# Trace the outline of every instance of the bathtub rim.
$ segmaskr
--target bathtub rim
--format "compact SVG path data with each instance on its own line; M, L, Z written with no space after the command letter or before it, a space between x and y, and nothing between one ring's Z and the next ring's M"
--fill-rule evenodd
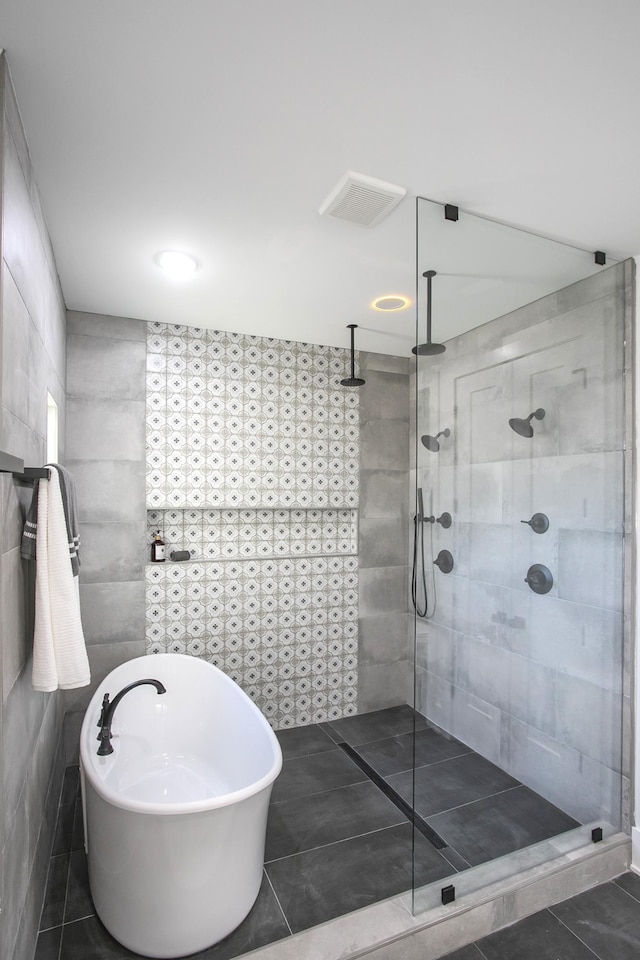
M251 699L234 680L213 664L199 658L184 654L165 653L161 654L146 654L124 662L111 670L100 683L87 706L82 724L80 736L79 763L83 788L89 786L106 802L126 811L143 814L173 816L186 815L209 811L236 804L266 789L270 788L282 769L283 759L280 745L274 732L264 715ZM166 803L143 801L124 797L116 790L108 786L97 773L97 769L113 765L118 759L117 749L112 755L100 757L88 747L96 743L93 710L98 717L101 706L104 686L112 675L133 663L156 661L161 658L187 660L200 664L196 669L208 668L214 670L225 684L235 686L245 702L246 709L251 711L266 731L273 748L274 760L268 772L257 780L243 788L220 796L201 800Z

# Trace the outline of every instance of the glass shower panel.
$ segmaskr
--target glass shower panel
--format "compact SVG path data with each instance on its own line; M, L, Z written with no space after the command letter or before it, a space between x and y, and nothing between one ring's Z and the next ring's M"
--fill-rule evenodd
M622 263L603 269L586 253L461 213L459 222L446 221L441 205L418 201L417 341L427 343L427 270L436 271L431 280L432 340L446 344L446 352L433 356L419 349L416 364L415 486L422 494L428 615L415 617L414 673L416 709L414 803L419 825L430 830L458 889L472 889L485 876L509 875L572 846L589 842L595 824L609 834L622 828L623 578L624 563L625 329L629 307L629 265ZM422 886L421 841L415 845L414 908L434 905L434 889ZM439 736L435 763L432 741Z

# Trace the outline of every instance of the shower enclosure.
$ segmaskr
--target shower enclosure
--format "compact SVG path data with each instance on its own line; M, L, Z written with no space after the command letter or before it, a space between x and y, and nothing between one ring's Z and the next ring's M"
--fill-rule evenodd
M417 714L413 787L416 833L431 830L441 854L451 865L451 879L424 887L420 885L420 844L415 843L414 908L418 911L539 862L621 830L628 832L629 745L624 739L622 718L629 704L629 597L623 586L630 569L631 544L623 535L630 516L630 415L630 359L633 261L601 263L602 257L421 199L417 200L415 406L411 483L414 574L412 580L414 703ZM425 728L451 744L446 760L423 763L419 740Z

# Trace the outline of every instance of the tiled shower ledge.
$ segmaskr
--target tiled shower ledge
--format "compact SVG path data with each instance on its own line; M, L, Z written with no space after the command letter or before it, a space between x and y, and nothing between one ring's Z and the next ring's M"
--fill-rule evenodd
M234 557L233 560L241 563L259 560L290 560L294 561L301 560L312 560L333 558L336 554L315 554L287 554L283 555L262 557L258 556L246 557ZM224 560L219 559L215 560L199 559L192 557L190 561L174 561L168 556L165 561L160 561L166 565L170 565L183 566L189 563L199 563L205 565L211 564L219 566ZM340 557L357 557L358 553L356 551L339 554ZM146 560L146 566L151 567L155 567L157 562Z
M148 509L147 514L147 542L151 543L155 531L160 530L165 541L167 558L172 549L189 551L193 560L294 559L309 557L355 555L358 550L358 510L341 508L311 509L207 509L192 508L188 509Z
M417 899L427 908L413 915L411 893L406 893L351 913L273 943L250 953L251 960L355 960L370 956L376 960L434 960L536 912L618 876L629 868L632 842L626 834L605 827L603 842L590 843L591 828L603 823L590 824L456 876L456 902L446 906L440 905L441 880L416 892Z

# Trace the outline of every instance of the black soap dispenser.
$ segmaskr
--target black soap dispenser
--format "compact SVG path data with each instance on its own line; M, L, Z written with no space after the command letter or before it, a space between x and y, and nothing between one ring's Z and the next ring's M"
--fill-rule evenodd
M161 536L159 529L154 535L154 539L151 545L151 562L165 562L166 559L165 554L165 543Z

